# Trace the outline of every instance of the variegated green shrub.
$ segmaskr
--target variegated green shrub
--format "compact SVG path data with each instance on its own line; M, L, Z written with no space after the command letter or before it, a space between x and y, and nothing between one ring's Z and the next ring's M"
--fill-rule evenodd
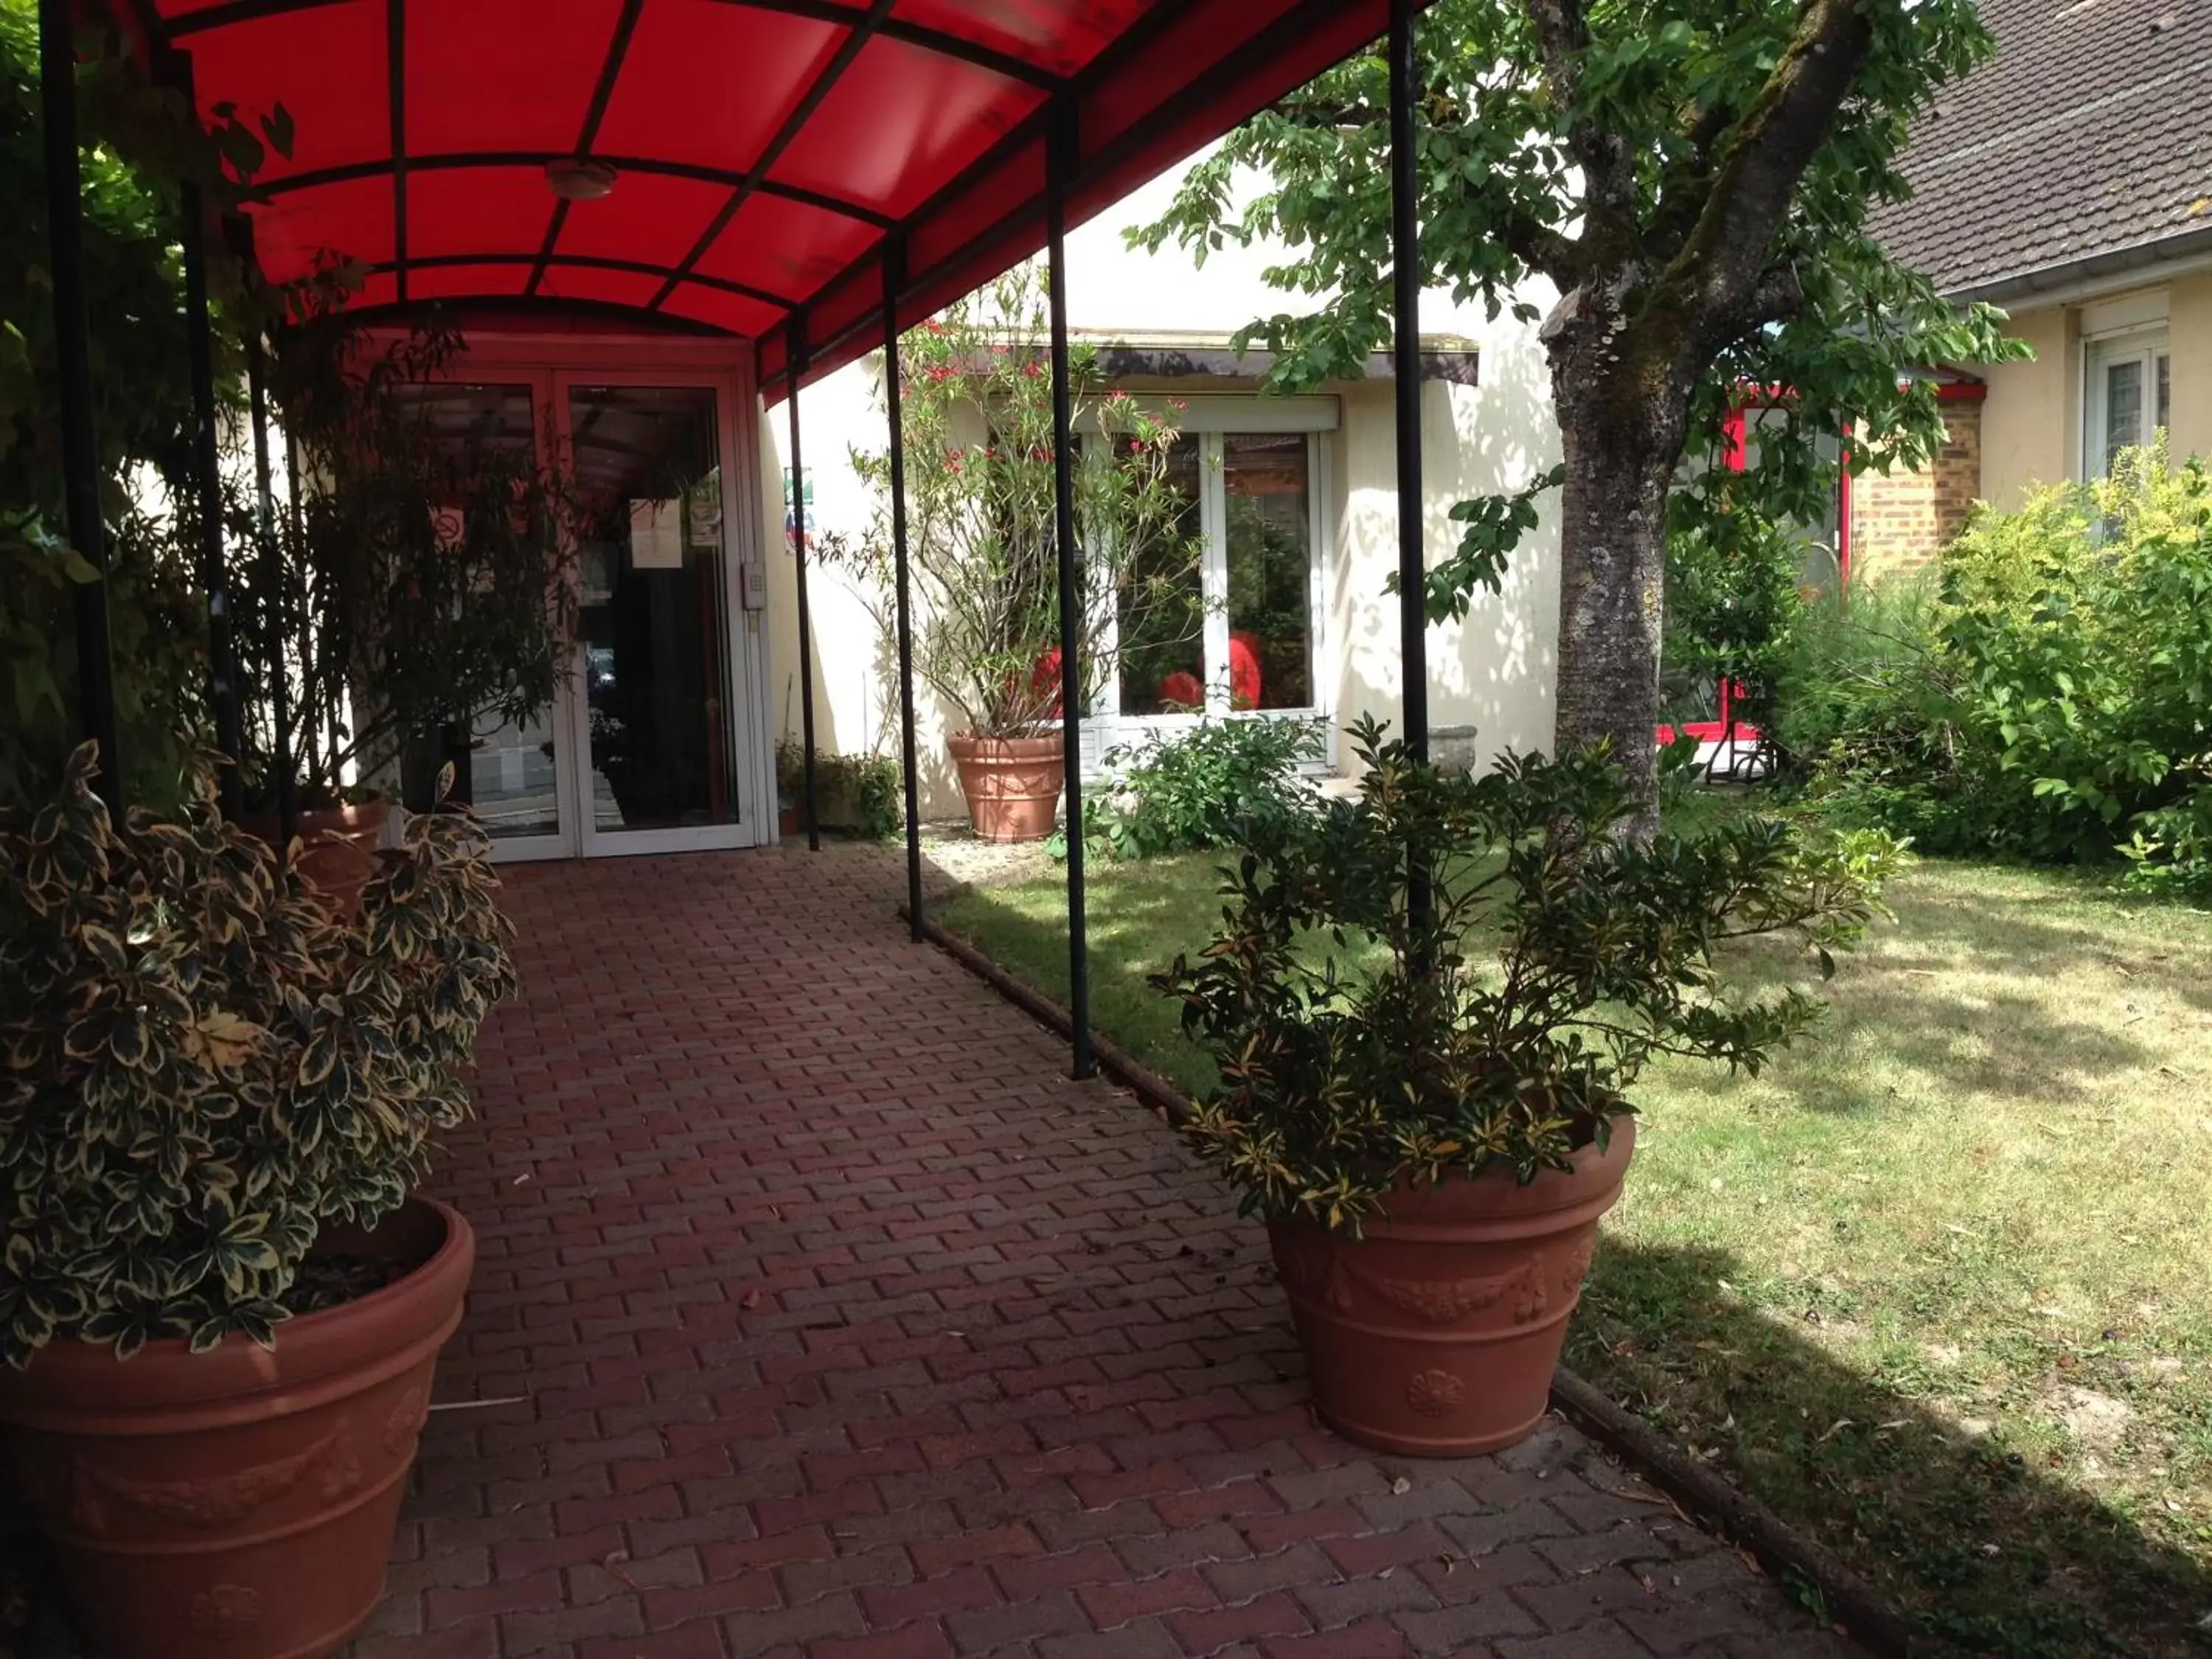
M482 1021L515 982L486 838L463 811L413 817L402 849L384 854L354 923L336 921L311 894L285 890L270 849L220 819L210 769L199 771L195 804L174 819L132 810L118 830L92 787L95 762L89 744L76 752L60 795L30 820L0 821L0 1356L20 1368L48 1340L82 1337L129 1355L150 1338L185 1337L202 1350L235 1332L270 1344L296 1272L325 1222L371 1223L398 1207L426 1174L433 1137L469 1115L465 1075Z

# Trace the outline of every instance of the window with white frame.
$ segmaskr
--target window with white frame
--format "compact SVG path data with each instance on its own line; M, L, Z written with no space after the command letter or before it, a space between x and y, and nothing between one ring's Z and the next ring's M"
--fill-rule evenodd
M2134 332L2091 342L2086 348L2083 476L2092 478L2106 475L2121 451L2152 442L2156 430L2169 426L2171 362L2167 335L2163 331Z
M1121 632L1116 641L1116 673L1093 711L1113 724L1240 712L1312 716L1327 707L1327 668L1322 649L1323 431L1334 422L1334 400L1223 399L1187 418L1170 459L1169 479L1186 502L1179 532L1202 550L1197 569L1180 578L1195 583L1202 623L1194 638L1181 607L1151 605L1146 614L1167 618L1158 639ZM1145 579L1141 553L1133 574Z

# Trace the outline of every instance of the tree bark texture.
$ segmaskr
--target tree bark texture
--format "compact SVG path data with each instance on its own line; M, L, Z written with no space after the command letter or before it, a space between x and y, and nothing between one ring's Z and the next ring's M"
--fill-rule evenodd
M1562 504L1560 611L1557 664L1557 726L1559 743L1610 741L1618 760L1644 800L1656 801L1655 720L1659 696L1667 483L1679 445L1663 455L1575 429L1571 419L1562 419L1566 472Z
M1619 137L1589 119L1575 122L1566 137L1585 182L1584 230L1571 246L1532 232L1520 238L1527 256L1557 283L1563 296L1543 326L1565 459L1556 709L1559 744L1607 739L1646 805L1629 832L1648 836L1656 826L1656 744L1668 496L1685 442L1690 402L1698 382L1729 341L1788 315L1802 297L1795 270L1768 258L1799 182L1869 55L1874 32L1861 0L1803 0L1793 37L1758 96L1741 112L1714 121L1695 173L1674 183L1683 208L1650 226L1638 222L1633 158ZM1563 108L1575 106L1589 29L1585 0L1526 0L1552 94Z

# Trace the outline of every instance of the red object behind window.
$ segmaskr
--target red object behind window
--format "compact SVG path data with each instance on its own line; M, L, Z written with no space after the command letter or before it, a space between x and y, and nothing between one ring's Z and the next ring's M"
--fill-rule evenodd
M1196 675L1188 671L1176 671L1164 677L1158 688L1157 698L1164 712L1196 711L1201 709L1205 702L1203 684Z
M1249 631L1239 630L1231 634L1230 649L1230 678L1232 709L1255 710L1262 706L1262 673L1258 636Z

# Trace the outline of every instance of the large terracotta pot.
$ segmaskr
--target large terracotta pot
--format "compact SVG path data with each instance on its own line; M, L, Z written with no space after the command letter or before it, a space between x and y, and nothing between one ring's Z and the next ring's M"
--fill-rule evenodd
M303 844L295 868L303 885L319 898L337 919L349 922L359 912L362 893L375 869L375 853L382 840L390 812L390 803L380 797L361 802L307 811L295 814L295 834ZM279 834L279 821L274 813L251 813L241 817L240 828L275 846Z
M126 1362L87 1342L52 1343L21 1373L0 1365L0 1421L28 1505L52 1541L90 1650L107 1659L319 1659L343 1644L380 1601L405 1482L428 1407L436 1353L457 1325L474 1259L474 1234L456 1211L418 1198L369 1234L328 1241L331 1248L422 1264L380 1291L281 1324L273 1352L236 1336L196 1357L181 1340L151 1342Z
M1592 1254L1599 1218L1616 1201L1633 1147L1632 1120L1620 1119L1604 1152L1591 1145L1573 1157L1573 1173L1547 1170L1523 1188L1505 1170L1395 1190L1358 1240L1304 1221L1271 1221L1271 1243L1304 1349L1316 1408L1330 1427L1366 1446L1412 1455L1462 1456L1493 1451L1526 1437L1546 1413L1550 1382Z
M1053 833L1057 805L1066 779L1063 738L1055 735L1004 738L960 737L949 739L948 746L961 780L975 833L982 839L1002 842L1042 840Z

